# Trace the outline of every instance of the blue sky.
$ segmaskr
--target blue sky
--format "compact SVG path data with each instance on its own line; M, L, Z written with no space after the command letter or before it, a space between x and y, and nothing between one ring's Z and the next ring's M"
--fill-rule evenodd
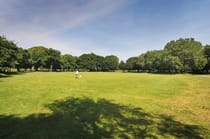
M175 40L181 38L187 38L192 37L204 44L210 44L210 0L0 0L0 35L4 35L10 40L14 40L20 47L29 48L33 46L41 45L49 48L53 48L59 50L64 54L68 53L73 55L78 56L84 53L88 53L92 52L104 56L113 54L118 56L121 60L125 60L130 57L139 55L149 50L163 49L166 43L171 40Z

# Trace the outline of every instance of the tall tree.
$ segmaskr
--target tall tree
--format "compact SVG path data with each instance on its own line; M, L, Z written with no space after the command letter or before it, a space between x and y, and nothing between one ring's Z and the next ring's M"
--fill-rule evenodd
M53 48L49 48L47 51L47 57L45 59L45 67L48 69L50 69L50 71L60 68L60 55L61 55L60 51L52 49Z
M145 65L145 54L141 54L138 58L138 63L137 64L139 65L139 69L142 70L146 70Z
M96 67L97 71L102 71L103 69L104 61L104 57L99 55L97 55L96 58Z
M97 57L96 54L92 53L88 54L85 54L81 55L78 59L79 68L82 69L92 71L96 71L97 69L96 64L97 62L96 61Z
M206 45L205 47L204 45L204 56L206 57L207 61L207 63L204 69L208 72L210 72L210 45Z
M158 51L156 50L152 51L149 51L144 54L144 66L145 70L148 70L150 72L156 71L157 70L155 64L154 63L157 58L158 57L159 57Z
M119 64L119 69L124 71L125 69L126 71L126 63L125 62L121 60Z
M17 71L20 71L21 68L25 69L26 71L26 69L31 67L31 64L29 60L30 58L30 54L27 52L29 51L21 48L18 49L17 58L17 64L16 65Z
M73 56L69 54L64 54L66 55L62 55L61 58L61 68L66 71L72 70L70 71L72 71L76 69L77 67L77 62L76 64L77 60L76 57Z
M12 41L7 40L4 36L0 36L0 57L1 55L0 60L0 70L3 71L6 69L4 68L11 68L15 67L15 66L17 63L17 58L18 48L14 42Z
M203 69L207 62L203 54L203 50L202 45L200 42L196 41L192 38L188 39L181 39L167 43L164 49L164 50L168 51L170 55L175 56L179 58L183 66L182 70L188 72L195 72L199 71Z
M28 49L29 55L30 53L30 58L31 58L30 60L33 68L37 71L39 67L43 66L42 67L46 66L45 65L45 62L47 58L48 54L48 49L43 46L35 46L33 47Z
M159 51L160 53L158 60L159 60L158 64L155 62L157 64L157 68L159 72L166 72L175 73L180 72L180 71L183 66L179 58L175 56L170 55L167 51Z
M117 70L119 65L119 61L118 57L113 55L108 55L110 56L106 56L104 60L104 70L107 71L112 71Z
M138 64L138 57L131 57L127 59L126 64L126 69L131 70L138 70L139 72L140 66Z
M180 62L179 58L171 55L166 51L162 50L157 50L153 51L149 51L144 54L140 55L138 59L138 66L139 66L141 70L146 70L154 72L179 72L182 66L181 62Z

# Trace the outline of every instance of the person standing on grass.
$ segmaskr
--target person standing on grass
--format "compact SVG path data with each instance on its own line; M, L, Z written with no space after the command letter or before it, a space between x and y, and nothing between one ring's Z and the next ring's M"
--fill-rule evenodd
M75 75L76 79L80 78L79 77L79 72L80 71L76 70Z

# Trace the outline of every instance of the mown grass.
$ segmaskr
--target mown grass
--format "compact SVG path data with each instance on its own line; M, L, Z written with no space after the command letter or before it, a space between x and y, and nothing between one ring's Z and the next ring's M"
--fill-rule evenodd
M174 75L131 73L117 73L83 72L81 79L75 79L74 73L68 72L35 72L13 75L7 75L1 74L0 79L0 138L210 138L210 77L204 76L184 74Z

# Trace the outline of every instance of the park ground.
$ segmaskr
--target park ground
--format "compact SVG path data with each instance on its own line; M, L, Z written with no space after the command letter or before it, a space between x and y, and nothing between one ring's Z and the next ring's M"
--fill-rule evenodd
M174 75L160 74L134 73L106 72L81 72L82 77L76 80L73 72L30 72L29 73L9 74L0 74L0 138L6 139L21 138L37 139L56 138L62 139L67 138L145 138L210 138L210 75L172 74Z

